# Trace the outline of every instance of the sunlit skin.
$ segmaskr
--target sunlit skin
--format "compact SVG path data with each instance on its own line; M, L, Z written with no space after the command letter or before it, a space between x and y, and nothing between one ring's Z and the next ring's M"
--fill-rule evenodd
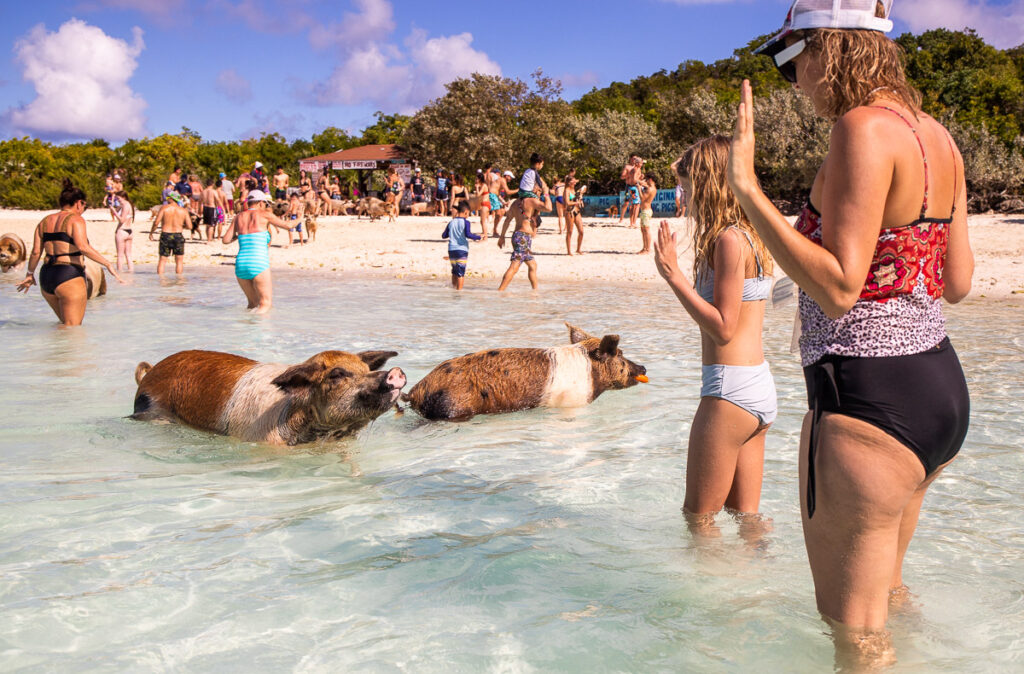
M836 121L832 131L829 152L813 184L810 199L822 212L822 247L800 235L759 188L754 171L755 140L752 90L744 81L729 163L729 181L742 207L781 268L833 319L846 313L857 301L874 253L881 227L901 227L919 217L924 186L921 153L914 135L894 114L870 107L855 108ZM926 478L922 464L909 449L873 425L842 415L825 413L819 428L820 440L816 463L818 504L814 518L808 520L803 502L805 541L815 585L818 608L854 644L857 633L882 631L886 622L891 592L903 593L902 562L915 528L925 491L942 469ZM946 301L957 303L970 291L974 263L967 232L966 188L960 152L950 153L945 130L932 118L920 113L915 125L929 161L930 196L927 217L948 218L952 204L956 203L943 274ZM796 58L797 88L810 98L819 114L825 109L821 56L809 49ZM801 495L804 500L810 414L804 420L801 447ZM914 121L914 113L881 89L871 105L887 105Z

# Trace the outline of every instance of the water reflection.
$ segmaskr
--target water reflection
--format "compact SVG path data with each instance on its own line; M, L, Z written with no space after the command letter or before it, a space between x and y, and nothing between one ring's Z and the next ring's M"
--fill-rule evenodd
M229 268L194 269L183 280L137 272L135 282L90 305L84 329L59 331L42 299L0 295L0 354L6 369L0 392L0 571L3 575L4 668L81 669L84 662L109 662L122 669L387 669L401 663L410 670L824 671L837 665L817 612L800 529L795 448L806 403L799 365L789 351L792 309L769 311L766 349L779 390L780 416L768 434L761 508L772 524L719 515L720 539L697 544L682 515L686 441L700 391L699 345L695 331L666 288L547 285L538 293L475 290L456 296L435 282L370 281L275 271L275 308L269 317L248 316ZM391 349L413 383L444 359L490 346L556 345L566 342L565 319L594 334L619 333L625 354L648 367L652 384L603 395L579 411L538 410L453 424L428 424L413 413L382 416L356 438L288 449L249 444L184 428L130 421L136 365L189 347L229 351L264 361L298 362L324 349ZM975 413L965 450L930 490L904 572L915 599L895 609L890 623L900 671L987 671L1012 669L1022 656L1016 627L1024 618L1024 537L1017 516L1024 466L1020 461L1022 370L1019 304L967 304L950 310L950 330L968 375Z

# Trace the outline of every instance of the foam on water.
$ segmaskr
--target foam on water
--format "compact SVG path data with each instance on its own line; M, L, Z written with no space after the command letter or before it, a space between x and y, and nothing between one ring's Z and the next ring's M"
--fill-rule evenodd
M792 308L768 311L766 349L779 389L780 417L768 437L762 509L775 521L764 550L747 549L730 517L719 516L722 538L696 546L682 517L686 436L700 394L698 333L666 287L547 286L533 294L522 279L505 296L473 287L459 296L437 282L371 281L277 272L273 314L255 318L242 312L242 295L228 268L190 271L186 281L161 283L152 273L90 305L83 330L58 330L40 297L0 294L0 410L0 619L0 669L274 671L822 671L832 666L832 648L815 608L798 513L796 447L805 401L802 373L789 348ZM568 342L563 319L597 334L620 333L624 355L648 368L651 384L605 394L586 409L530 411L446 425L386 414L355 439L291 450L256 445L176 426L131 422L134 366L186 348L222 349L265 361L296 362L325 349L395 349L411 383L448 357L496 346L554 346ZM892 616L900 671L984 672L1020 668L1024 654L1024 529L1018 522L1024 462L1021 453L1024 307L1014 303L969 304L948 309L950 332L969 377L974 415L965 451L930 492L904 571L917 608Z

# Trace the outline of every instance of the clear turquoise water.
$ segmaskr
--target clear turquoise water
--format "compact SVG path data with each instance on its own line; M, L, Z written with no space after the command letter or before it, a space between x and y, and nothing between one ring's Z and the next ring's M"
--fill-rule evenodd
M776 522L765 551L750 551L723 517L721 540L696 546L681 519L686 438L699 391L698 335L666 287L547 286L532 294L521 278L506 296L474 287L458 296L438 282L369 281L278 272L272 316L247 316L230 268L193 271L183 283L162 283L150 272L91 305L83 330L57 330L42 298L0 291L0 411L0 669L67 671L827 671L834 651L816 612L798 519L796 445L805 397L798 363L788 350L793 307L769 312L766 346L779 387L781 415L768 440L763 508ZM619 332L625 354L649 368L651 384L605 395L581 411L538 410L456 424L427 424L413 414L387 415L350 441L292 450L253 445L180 427L131 422L134 365L187 348L226 350L263 360L297 362L322 349L395 349L412 383L444 358L493 346L547 346L565 342L564 319L593 332ZM919 609L891 619L899 660L895 672L992 672L1024 669L1024 527L1021 523L1024 350L1024 304L969 303L949 309L950 331L969 375L974 419L964 452L931 490L904 572Z

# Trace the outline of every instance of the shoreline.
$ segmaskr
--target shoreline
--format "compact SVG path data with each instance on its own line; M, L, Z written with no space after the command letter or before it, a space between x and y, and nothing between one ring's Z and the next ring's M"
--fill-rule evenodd
M400 216L396 222L359 220L354 216L319 217L316 242L284 248L284 233L274 230L270 255L272 270L327 271L341 275L404 280L415 282L448 281L447 243L440 236L449 219L438 216ZM585 218L583 256L566 256L564 235L558 235L554 217L546 217L532 247L538 263L539 293L546 285L587 284L652 286L663 284L650 255L636 255L641 246L641 230L619 225L616 218ZM970 238L977 262L970 299L1024 299L1024 217L1011 215L978 215L969 217ZM510 241L500 251L493 236L482 242L471 241L466 289L485 286L495 290L509 263ZM232 266L237 246L186 240L185 268ZM85 213L90 241L99 252L114 262L113 223L106 212L96 208ZM134 228L133 259L136 265L156 267L158 242L148 240L151 222L149 211L138 211ZM22 211L0 208L0 233L15 233L30 247L35 224L50 211ZM689 277L692 260L689 249L688 220L669 217L668 221L680 237L680 266ZM525 268L521 268L508 292L529 290ZM479 233L479 218L472 219L474 233ZM4 277L20 280L21 275L11 272ZM654 236L660 219L650 227Z

